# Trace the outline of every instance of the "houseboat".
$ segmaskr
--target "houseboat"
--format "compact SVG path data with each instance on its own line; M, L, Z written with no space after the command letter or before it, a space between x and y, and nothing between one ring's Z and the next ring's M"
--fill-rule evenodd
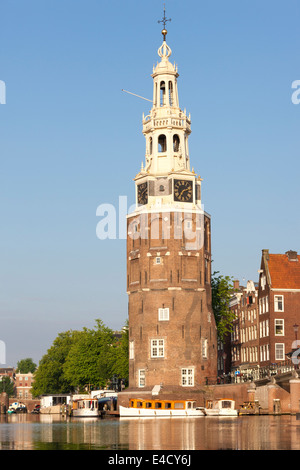
M196 402L192 400L158 400L132 399L129 400L129 406L125 407L120 405L119 410L120 417L196 417L205 416L203 408L196 407Z
M220 399L218 400L208 400L206 404L206 406L204 410L206 416L238 416L238 412L235 408L235 401L230 399Z
M98 400L98 398L84 397L86 398L80 398L73 400L72 405L72 416L77 417L99 417Z

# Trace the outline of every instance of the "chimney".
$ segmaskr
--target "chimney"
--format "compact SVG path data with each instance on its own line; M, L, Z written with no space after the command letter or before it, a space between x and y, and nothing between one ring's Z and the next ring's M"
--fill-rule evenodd
M290 250L285 253L287 256L290 262L291 261L298 261L298 255L296 251L295 251Z
M239 280L234 280L233 282L233 286L234 290L239 290Z
M262 252L262 256L266 258L267 261L269 261L269 249L263 249Z

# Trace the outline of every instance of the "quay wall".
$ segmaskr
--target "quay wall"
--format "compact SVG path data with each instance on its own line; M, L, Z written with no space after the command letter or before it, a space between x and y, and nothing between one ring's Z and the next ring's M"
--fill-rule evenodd
M204 386L201 390L191 391L173 388L161 390L157 395L152 395L152 390L138 389L127 389L118 394L118 405L127 406L130 398L154 399L188 399L196 401L196 406L204 407L207 400L227 398L235 401L237 410L239 410L244 403L257 401L259 405L261 414L295 414L300 412L300 379L294 379L289 381L288 386L282 387L277 384L271 383L256 387L254 383L224 384Z
M243 383L245 384L237 384L215 385L204 386L199 390L182 390L182 388L171 388L162 390L156 395L152 395L152 390L140 389L126 389L118 394L118 405L127 406L130 398L153 399L159 399L163 400L165 399L178 400L187 399L196 401L196 406L201 407L206 407L206 400L226 398L235 400L237 406L241 405L245 401L249 401L249 384Z
M13 403L18 402L23 403L26 407L28 412L30 412L34 409L35 405L39 405L40 404L40 400L38 399L23 399L13 398L9 398L9 405L11 405Z

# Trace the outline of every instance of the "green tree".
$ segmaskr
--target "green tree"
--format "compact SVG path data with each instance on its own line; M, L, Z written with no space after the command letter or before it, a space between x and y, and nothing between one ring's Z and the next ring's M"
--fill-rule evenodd
M87 384L91 384L95 388L100 388L104 387L113 375L113 366L116 359L116 345L117 341L112 330L104 325L101 320L96 320L96 329L93 330L84 328L81 335L79 336L70 349L63 368L64 376L74 388L78 388L83 391Z
M38 396L43 394L60 393L71 393L76 390L83 391L89 386L92 388L101 388L107 385L115 373L121 378L128 379L128 328L123 329L122 338L118 340L111 329L105 326L101 320L96 320L96 325L94 329L89 329L85 328L81 331L69 331L59 334L50 348L40 361L39 366L35 374L35 379L32 389L33 396Z
M0 393L4 393L3 392L7 393L9 397L13 396L14 394L14 384L10 377L6 376L2 376L0 379Z
M28 358L18 361L17 365L17 369L16 371L23 374L30 373L34 373L37 367L37 366L33 361L31 358Z
M42 357L35 375L35 380L32 387L32 392L33 396L38 396L43 394L60 393L68 393L72 391L72 386L69 380L65 376L63 370L64 365L69 352L72 346L77 340L81 333L81 332L71 330L59 334L46 354Z
M216 322L217 328L218 338L222 341L224 341L225 337L232 332L233 325L233 321L235 318L234 312L229 309L229 302L232 295L234 291L233 282L233 277L227 276L219 275L219 272L214 272L212 276L211 282L212 294L212 306Z
M128 320L126 324L122 330L122 335L116 346L115 355L115 361L113 365L112 370L113 374L115 374L120 378L125 379L125 384L128 385L129 373L129 337Z

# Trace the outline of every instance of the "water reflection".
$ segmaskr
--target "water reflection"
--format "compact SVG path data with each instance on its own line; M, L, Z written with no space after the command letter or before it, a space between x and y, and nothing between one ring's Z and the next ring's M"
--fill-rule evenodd
M0 449L28 450L57 449L75 449L142 450L208 450L225 449L248 450L271 450L276 449L289 450L300 450L300 423L295 416L257 416L230 418L207 417L203 418L128 418L118 419L114 418L102 420L98 418L62 418L57 415L25 415L0 415Z

